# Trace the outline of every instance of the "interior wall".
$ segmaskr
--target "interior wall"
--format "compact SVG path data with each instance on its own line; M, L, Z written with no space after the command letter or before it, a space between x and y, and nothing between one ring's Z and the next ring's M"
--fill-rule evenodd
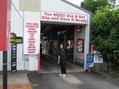
M77 39L84 39L85 42L85 28L83 26L80 32L77 32L77 28L76 30L77 26L75 26L74 35L74 62L84 63L84 51L83 53L79 53L77 50ZM84 42L84 44L85 44L85 43Z

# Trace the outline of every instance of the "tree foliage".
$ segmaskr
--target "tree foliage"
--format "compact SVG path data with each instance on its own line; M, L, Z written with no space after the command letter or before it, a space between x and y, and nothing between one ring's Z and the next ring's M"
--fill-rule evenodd
M108 0L108 1L113 7L116 3L116 0Z
M104 8L103 8L99 10L98 9L93 17L93 25L92 34L93 36L92 43L95 44L96 47L98 51L100 51L103 56L105 60L105 61L110 62L115 65L112 65L116 67L119 66L119 61L118 57L116 60L115 58L115 54L114 52L118 50L119 50L119 9L109 8L110 7L106 7Z
M96 10L101 7L105 7L105 6L109 5L109 4L108 0L83 0L85 1L81 3L81 7L87 10L93 12L91 13L95 13Z
M116 0L84 0L84 2L82 2L81 7L92 12L93 13L92 24L91 33L92 31L92 36L91 36L92 38L91 43L95 45L97 50L98 51L103 55L104 61L107 61L109 65L111 63L113 68L118 68L119 70L119 9L118 9L114 7L116 2Z

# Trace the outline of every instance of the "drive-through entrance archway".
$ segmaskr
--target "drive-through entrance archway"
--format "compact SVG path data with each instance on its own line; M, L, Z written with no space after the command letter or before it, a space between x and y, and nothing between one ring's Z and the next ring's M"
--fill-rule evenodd
M64 43L66 53L67 53L68 68L68 72L78 72L82 71L80 67L76 66L75 66L72 64L78 63L83 64L84 62L84 43L82 43L82 46L79 51L77 47L77 40L79 40L79 39L84 42L85 38L85 25L75 24L64 23L62 24L63 23L46 22L41 22L41 40L40 44L43 45L39 48L42 49L41 64L40 62L41 66L41 73L48 72L58 72L58 67L57 63L58 59L57 60L58 56L59 46L60 42ZM76 59L76 54L74 53L78 52L82 58L83 59ZM78 38L77 36L78 34ZM53 68L54 67L56 68Z

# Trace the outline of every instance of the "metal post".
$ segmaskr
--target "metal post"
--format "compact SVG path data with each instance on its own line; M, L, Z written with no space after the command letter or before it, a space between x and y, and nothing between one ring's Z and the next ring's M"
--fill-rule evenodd
M66 42L66 32L64 35L64 48L66 51L66 45L67 47Z
M7 89L7 51L3 51L3 89Z
M67 40L67 30L69 29L66 29L64 33L64 47L66 51L67 47L66 49L67 46L66 42Z

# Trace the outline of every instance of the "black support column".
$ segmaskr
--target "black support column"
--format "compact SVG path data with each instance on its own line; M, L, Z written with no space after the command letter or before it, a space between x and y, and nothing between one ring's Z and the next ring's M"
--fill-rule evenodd
M3 51L3 89L7 89L7 51Z

